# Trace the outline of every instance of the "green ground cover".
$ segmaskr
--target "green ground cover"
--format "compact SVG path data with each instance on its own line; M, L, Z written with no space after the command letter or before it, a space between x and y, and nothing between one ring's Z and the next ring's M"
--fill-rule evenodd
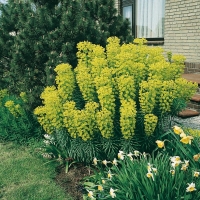
M45 164L47 161L37 156L30 152L30 148L22 146L17 146L11 143L0 143L0 155L1 159L0 166L0 199L5 200L66 200L74 200L70 196L66 196L63 190L57 185L53 179L55 176L55 166L51 164Z

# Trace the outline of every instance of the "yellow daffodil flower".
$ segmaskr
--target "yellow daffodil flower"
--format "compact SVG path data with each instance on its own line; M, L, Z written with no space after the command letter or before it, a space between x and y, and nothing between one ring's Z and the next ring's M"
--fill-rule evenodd
M200 157L200 154L197 154L193 156L193 159L196 161L198 161Z
M173 129L174 133L180 135L182 132L183 134L183 131L180 127L176 126L174 126Z
M187 184L190 185L186 188L186 192L192 192L196 190L195 185L195 183L190 183L192 184Z
M185 136L187 137L183 137L180 141L185 144L191 144L191 140L194 138L191 136Z
M156 141L158 148L163 148L164 146L164 142L159 140Z
M103 178L102 183L102 184L106 184L104 183L106 182Z
M180 135L181 138L186 137L186 135L183 131Z
M99 191L103 191L103 189L102 185L98 185L98 189Z

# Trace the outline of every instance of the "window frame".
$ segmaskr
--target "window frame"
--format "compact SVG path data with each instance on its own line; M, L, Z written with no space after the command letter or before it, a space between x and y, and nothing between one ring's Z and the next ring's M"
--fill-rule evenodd
M133 6L132 7L132 35L133 35L135 39L136 37L136 12L137 14L136 7L136 0L122 0L120 1L121 9L120 11L122 16L123 16L123 7ZM157 37L153 38L144 38L148 40L147 44L151 44L160 45L164 44L164 37ZM165 30L164 31L165 33Z

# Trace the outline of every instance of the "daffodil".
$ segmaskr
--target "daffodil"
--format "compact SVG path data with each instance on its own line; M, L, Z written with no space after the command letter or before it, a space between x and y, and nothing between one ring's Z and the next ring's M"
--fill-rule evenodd
M179 166L180 163L182 163L181 160L173 162L172 161L171 165L174 169L176 167Z
M192 136L185 136L187 137L183 137L180 141L185 144L191 144L191 140L194 139Z
M123 151L119 151L118 156L119 159L122 160L124 159L124 152Z
M190 183L192 184L187 184L190 185L186 188L186 192L192 192L196 190L195 185L195 183Z
M106 181L103 179L102 180L102 184L105 184Z
M142 154L145 159L147 156L147 155L144 151L143 154Z
M97 165L97 161L98 161L96 157L93 159L94 166L95 165Z
M117 166L118 164L117 163L117 159L115 157L114 160L112 162L113 165Z
M107 177L110 179L112 178L113 174L112 175L110 170L109 169Z
M200 172L194 171L194 177L199 177L200 173Z
M193 156L193 159L196 161L198 161L200 157L200 154L197 154Z
M115 191L117 191L112 188L110 188L110 196L113 198L117 197L116 196Z
M148 172L151 172L152 168L152 165L149 163L148 162L147 168Z
M180 135L182 132L183 134L183 131L180 127L176 126L174 126L173 129L174 133Z
M103 191L103 189L102 185L98 185L98 189L99 191Z
M157 171L157 168L152 168L153 171L156 175Z
M145 175L149 178L152 178L154 181L154 177L152 173L150 172L149 172Z
M103 160L102 162L106 167L108 163L108 161L107 160Z
M134 156L138 157L140 154L140 152L136 150L134 152Z
M175 170L170 170L170 172L173 176L175 174Z
M182 171L186 171L188 167L186 164L183 164L181 168Z
M186 135L183 131L180 135L181 138L186 137Z
M178 156L172 156L174 157L170 157L171 162L173 162L180 161L180 157Z
M132 158L133 154L131 152L128 154L126 155L130 158L131 162L133 160L133 156Z
M94 195L92 191L88 191L88 197L93 199L94 198L93 194Z
M158 148L163 148L164 146L164 142L159 140L156 141Z
M184 160L186 166L189 166L189 160Z

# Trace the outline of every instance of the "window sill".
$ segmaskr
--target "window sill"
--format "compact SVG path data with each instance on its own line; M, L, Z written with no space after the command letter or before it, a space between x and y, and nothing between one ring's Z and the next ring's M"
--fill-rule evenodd
M147 45L164 45L164 40L162 41L147 41Z

